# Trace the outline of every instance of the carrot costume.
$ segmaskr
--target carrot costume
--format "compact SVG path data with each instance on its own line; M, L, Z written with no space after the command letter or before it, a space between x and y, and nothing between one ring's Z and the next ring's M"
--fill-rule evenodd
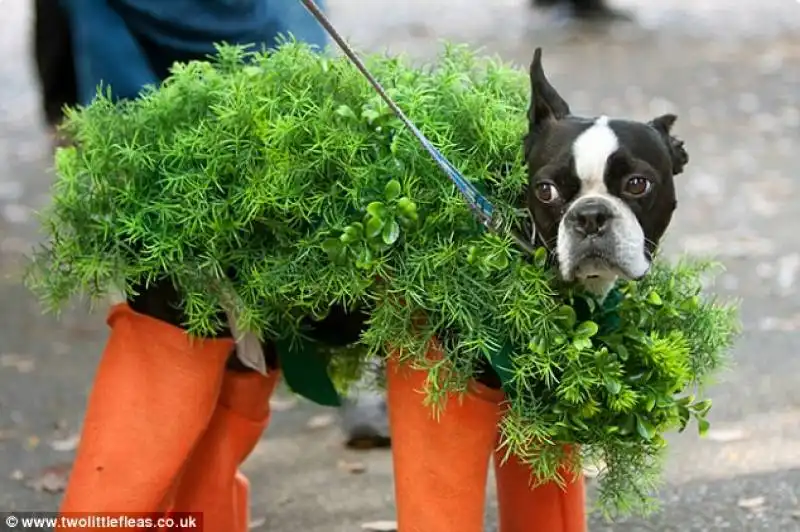
M226 367L235 347L231 337L192 339L177 324L181 320L176 293L168 284L160 283L132 301L114 306L107 317L111 334L101 360L88 403L79 448L60 511L64 513L90 513L155 514L171 512L202 512L206 532L235 532L248 530L248 484L237 469L257 443L269 420L269 400L279 376L274 369L266 375Z
M415 369L392 358L388 366L387 385L395 480L395 491L399 532L482 532L484 528L485 494L489 461L494 457L500 517L499 532L585 532L584 488L582 479L574 479L564 490L553 482L531 488L531 469L514 458L501 465L498 424L504 412L502 389L494 390L475 382L470 392L461 397L449 396L437 420L424 400L424 389L428 374L425 369ZM436 346L429 354L438 357L442 354Z

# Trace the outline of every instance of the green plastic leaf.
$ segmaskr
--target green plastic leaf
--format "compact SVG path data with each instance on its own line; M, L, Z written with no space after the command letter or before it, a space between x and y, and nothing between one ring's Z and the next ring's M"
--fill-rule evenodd
M650 292L647 298L647 301L651 304L655 306L662 306L663 302L661 297L657 292L653 291L651 292Z
M578 336L573 339L573 346L579 351L590 349L592 346L592 342L588 337Z
M575 335L585 338L590 338L596 335L599 330L598 324L592 321L584 321L577 326L575 330Z
M381 219L385 216L386 212L386 208L382 202L375 201L370 203L367 207L367 213L373 217Z
M327 239L322 243L322 247L324 251L328 254L329 258L333 260L336 259L341 252L342 248L342 242L338 239Z
M386 184L385 188L384 195L387 201L392 201L399 197L401 190L401 185L398 180L392 179Z
M615 345L615 350L618 356L623 362L628 360L629 358L629 353L627 349L624 345L620 344Z
M335 111L336 115L346 118L356 118L356 114L354 112L349 106L345 105L340 105Z
M509 264L508 257L504 254L497 254L487 258L486 264L494 271L503 270L507 268Z
M467 262L470 264L475 264L479 256L479 251L477 246L473 245L468 248L467 258Z
M698 418L698 432L700 436L706 436L710 428L710 422L704 418Z
M543 247L539 247L534 253L534 263L537 267L542 269L546 266L547 262L548 255L546 249Z
M366 225L366 233L369 238L375 238L381 235L384 225L384 221L377 217L371 217L368 221Z
M577 320L577 315L575 311L571 306L567 305L562 305L557 309L554 317L558 320L562 322L567 329L572 329L574 325Z
M373 259L372 250L366 246L359 252L356 265L359 268L364 269L368 268L371 264Z
M383 228L382 232L382 236L383 242L387 245L391 245L395 243L398 239L400 234L400 229L399 225L396 220L392 219L391 221L386 224Z
M344 230L351 233L356 237L363 235L364 227L361 222L354 222Z
M706 415L710 410L712 406L712 399L706 399L693 404L689 407L691 411L695 413L695 415L701 417Z
M622 388L622 384L618 380L614 379L606 379L605 384L606 389L610 394L615 395L619 394Z
M415 203L409 198L404 196L397 200L397 206L400 211L402 215L409 217L413 216L417 211L417 207Z
M364 109L361 114L362 118L367 120L368 124L372 124L381 116L379 112L373 109Z
M640 416L636 416L636 430L641 438L647 441L651 441L655 434L655 428L647 421Z
M647 411L651 411L655 408L656 404L656 397L651 395L650 395L645 399L644 404L644 406Z

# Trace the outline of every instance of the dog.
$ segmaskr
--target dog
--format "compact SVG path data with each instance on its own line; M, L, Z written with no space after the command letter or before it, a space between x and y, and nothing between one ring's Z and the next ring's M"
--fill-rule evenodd
M181 413L170 421L181 424L168 441L153 441L149 434L118 420L130 402L139 401L139 389L127 390L124 398L109 384L91 400L89 408L109 415L87 415L91 438L84 438L61 511L97 505L97 490L110 492L108 509L130 491L141 508L203 509L207 526L214 532L246 530L247 484L236 471L258 440L269 419L268 401L280 371L261 377L231 352L236 331L224 330L206 347L192 347L179 331L187 321L178 291L166 280L136 289L124 308L116 308L108 320L122 324L112 329L111 354L105 354L102 381L107 383L130 378L130 371L140 371L143 387L164 392L163 403ZM536 49L530 68L531 99L527 114L528 130L521 141L529 179L524 202L532 221L530 237L535 246L545 248L562 281L581 285L602 299L619 279L643 279L677 206L674 179L689 161L683 142L671 133L677 117L665 114L646 122L608 118L575 116L544 74L541 49ZM398 528L402 532L482 532L488 463L493 458L498 489L500 532L585 532L585 503L582 479L564 471L565 487L551 483L531 488L530 469L514 457L507 459L498 448L499 426L505 410L503 393L492 367L483 368L467 394L448 403L437 420L421 394L429 372L402 364L396 357L388 357L387 398L391 430ZM329 345L346 345L357 341L367 325L368 312L336 307L321 321L306 320L310 337ZM136 473L124 482L115 474L111 491L105 473L120 453L105 456L121 438L103 427L112 420L116 431L140 446L135 453L159 462L164 479L139 474L150 465L131 469L127 454L124 464ZM272 341L260 342L266 368L279 371L281 364ZM172 356L188 360L174 379L163 369ZM195 417L195 396L208 397L209 407ZM162 419L171 412L154 412L160 403L151 401L146 414ZM174 389L185 381L194 397L185 396ZM169 461L158 453L167 448L177 450ZM183 439L192 442L187 466ZM148 349L139 349L142 336L151 339ZM228 362L224 373L212 356ZM207 349L202 358L195 357L194 349ZM178 472L182 483L173 488ZM251 384L256 393L243 393ZM167 339L160 343L150 333ZM144 478L149 489L139 489ZM227 319L220 308L220 321ZM141 426L154 426L145 419ZM431 353L442 350L434 344Z

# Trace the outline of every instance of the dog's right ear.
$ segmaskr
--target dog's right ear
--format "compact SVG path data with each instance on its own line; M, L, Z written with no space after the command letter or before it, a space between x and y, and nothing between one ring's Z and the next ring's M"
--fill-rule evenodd
M531 98L529 112L529 128L531 132L547 122L559 120L570 114L569 106L552 86L545 76L541 61L542 49L536 47L530 69Z
M689 162L689 157L684 145L683 141L672 135L672 128L677 120L677 116L673 114L665 114L650 121L649 124L659 133L666 144L669 152L673 169L673 175L677 175L682 173L685 166Z

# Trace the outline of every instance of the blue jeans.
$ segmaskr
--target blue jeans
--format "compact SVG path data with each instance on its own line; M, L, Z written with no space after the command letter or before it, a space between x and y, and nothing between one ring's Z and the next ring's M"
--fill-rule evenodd
M167 75L173 62L205 58L214 51L213 44L224 41L230 44L253 45L258 48L271 47L279 35L291 33L298 39L323 48L327 42L324 30L297 0L61 0L69 17L72 34L79 102L85 106L93 100L99 85L110 88L114 99L133 99L148 85L158 85ZM237 26L237 8L239 8L241 25Z

